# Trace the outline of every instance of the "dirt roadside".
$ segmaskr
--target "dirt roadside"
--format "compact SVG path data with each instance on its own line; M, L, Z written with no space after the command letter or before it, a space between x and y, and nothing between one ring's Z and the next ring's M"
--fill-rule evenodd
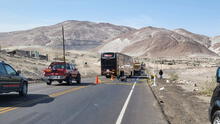
M185 90L181 88L180 83L176 83L168 82L164 78L163 80L157 79L157 86L155 87L151 87L163 110L165 115L166 115L171 124L209 124L208 115L208 110L209 102L203 100L199 98L198 99L199 94L195 92L190 92Z

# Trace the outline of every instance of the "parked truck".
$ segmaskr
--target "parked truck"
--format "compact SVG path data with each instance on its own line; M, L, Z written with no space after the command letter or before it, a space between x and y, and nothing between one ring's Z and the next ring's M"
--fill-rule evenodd
M122 80L126 80L127 78L132 76L133 74L133 58L127 55L121 53L113 52L106 52L101 54L101 75L106 76L106 78L111 78L109 77L114 76Z
M63 62L52 62L49 66L49 67L44 70L44 78L47 82L47 85L51 85L53 81L58 81L60 83L64 82L64 81L68 83L68 84L72 84L72 81L76 81L79 85L81 82L81 75L77 68L76 69L75 65L69 63Z
M134 61L133 68L133 75L136 76L143 76L145 73L145 63L142 62L142 63L136 61L135 63Z

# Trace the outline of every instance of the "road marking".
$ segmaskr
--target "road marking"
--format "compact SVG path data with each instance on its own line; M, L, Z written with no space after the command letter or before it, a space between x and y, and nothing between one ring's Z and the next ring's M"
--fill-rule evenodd
M77 90L87 87L88 86L81 86L83 87L74 88L70 89L60 92L49 95L51 97L55 97L63 95Z
M59 92L51 94L51 95L48 96L50 97L54 97L52 98L56 97L69 93L80 89L88 87L89 86L83 86L81 87L73 88ZM30 104L32 104L39 101L46 99L46 97L41 97L43 98L34 99L21 104L15 105L16 106L24 106ZM1 109L0 110L0 114L4 114L4 113L20 108L18 107L6 107Z
M10 108L0 112L0 114L1 114L14 110L18 108L16 107L12 107Z
M136 80L135 83L134 83L130 92L126 100L126 102L125 102L123 107L121 111L119 116L118 117L117 122L116 120L116 124L121 124L122 120L124 115L129 102L132 94L134 90L135 84L136 86Z
M133 83L104 83L102 84L111 85L130 85L128 86L135 84ZM138 83L135 85L142 85L146 83L144 83Z

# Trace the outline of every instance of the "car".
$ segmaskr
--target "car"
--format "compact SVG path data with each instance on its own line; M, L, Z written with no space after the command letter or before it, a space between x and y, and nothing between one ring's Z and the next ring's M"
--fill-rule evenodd
M64 81L68 83L66 84L72 84L72 81L76 81L79 85L81 82L81 75L77 68L76 69L75 65L65 62L52 62L49 66L49 67L44 70L44 79L46 79L47 85L51 85L53 81L56 81L60 83L64 82Z
M219 67L216 72L216 75L217 83L219 83L214 90L213 93L210 103L209 112L209 119L212 124L220 124L220 67Z
M21 74L20 76L21 71L16 71L13 67L6 63L2 61L0 61L0 94L4 93L17 92L18 92L20 96L27 96L28 90L28 82L26 78L21 76Z

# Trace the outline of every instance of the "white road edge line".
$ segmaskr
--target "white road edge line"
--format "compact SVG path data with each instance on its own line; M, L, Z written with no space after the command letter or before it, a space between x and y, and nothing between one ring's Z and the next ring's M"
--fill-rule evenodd
M134 83L130 92L126 100L126 102L125 102L123 107L121 111L119 116L118 117L117 122L116 120L116 124L121 124L122 120L124 115L129 102L132 94L134 90L135 84L136 86L136 80L135 83Z

